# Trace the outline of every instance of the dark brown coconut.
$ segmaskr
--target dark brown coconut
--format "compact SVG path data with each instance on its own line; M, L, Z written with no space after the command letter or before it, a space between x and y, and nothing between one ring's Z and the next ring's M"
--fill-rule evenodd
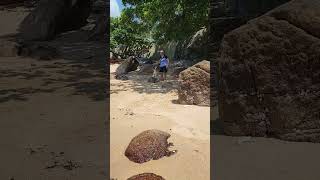
M168 143L167 140L170 136L171 135L167 133L159 130L148 130L141 133L132 139L125 152L125 156L130 160L137 163L143 163L152 160L156 160L161 158L165 156L169 156L176 152L174 151L169 151L168 148L173 143Z
M164 178L155 174L151 173L142 173L144 174L139 174L131 177L126 180L165 180Z

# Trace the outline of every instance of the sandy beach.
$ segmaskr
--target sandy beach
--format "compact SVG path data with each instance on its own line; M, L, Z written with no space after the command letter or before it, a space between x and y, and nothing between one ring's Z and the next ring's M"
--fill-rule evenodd
M110 74L106 74L105 52L104 45L87 42L79 42L79 36L70 36L62 42L55 41L65 54L60 59L40 60L24 57L0 57L0 160L0 180L80 180L107 179L108 162L110 166L111 179L124 180L139 173L150 172L160 175L167 180L282 180L286 179L295 180L319 180L320 144L301 142L288 142L270 138L232 137L226 136L217 131L210 137L210 113L213 121L218 115L216 110L211 112L209 107L194 106L177 104L176 80L171 78L167 82L154 84L146 82L149 76L139 75L135 72L129 73L127 81L117 80L113 77L117 64L111 65L110 86L110 107L106 95L106 84ZM175 145L169 149L178 151L174 155L140 164L133 163L124 156L124 152L131 139L138 134L147 129L158 129L172 134L168 141ZM28 9L18 8L0 10L0 36L16 33L18 24L28 12ZM107 154L108 122L107 115L110 109L110 163L105 158ZM213 129L220 130L216 123L211 124ZM210 179L210 167L214 170Z
M320 151L320 144L305 142L290 142L272 138L258 137L234 137L224 135L221 124L218 119L218 108L216 107L211 110L211 126L212 131L210 152L211 150L211 179L216 180L271 180L281 180L285 179L296 180L306 179L311 180L316 180L320 179L320 173L317 169L320 161L320 157L318 154Z
M285 179L296 180L306 179L311 180L318 180L320 177L320 173L318 169L320 158L319 154L320 150L320 145L311 143L301 142L290 142L269 138L232 137L221 135L211 136L212 145L211 149L213 156L213 160L211 164L213 170L211 179L216 180L266 180L281 180Z
M77 180L100 179L106 179L107 175L106 152L107 147L106 140L106 115L108 107L106 103L104 87L107 75L103 72L105 65L99 67L96 62L101 61L101 57L93 56L91 60L82 61L75 58L63 58L44 61L25 57L0 57L0 143L0 158L2 162L0 166L0 179L17 179L62 180L73 179ZM11 9L0 10L0 36L16 33L18 24L29 11L20 7ZM74 46L69 43L64 43L65 46Z
M200 179L205 180L210 179L210 130L209 126L210 112L210 108L197 106L174 104L177 99L176 88L176 80L170 79L166 82L155 83L155 84L147 82L148 75L139 75L134 72L128 74L129 81L116 80L113 75L117 65L111 65L110 96L111 103L110 106L110 115L111 119L110 126L111 130L110 135L111 140L110 143L110 168L111 177L116 179L123 180L139 173L150 172L160 175L166 179L176 179L191 180ZM132 138L143 131L149 129L158 129L170 133L171 137L167 140L174 144L171 150L178 150L177 153L169 157L164 157L158 160L154 160L141 164L137 164L128 160L124 155L125 150Z
M177 98L175 91L175 84L174 80L168 80L167 87L165 83L151 84L146 81L147 76L138 75L134 72L128 75L129 81L123 81L114 79L111 73L111 108L111 133L110 156L111 156L110 167L111 177L119 179L125 179L133 175L145 172L151 172L162 176L167 179L188 180L200 180L204 179L225 180L268 180L272 179L279 180L284 179L299 180L303 179L316 180L320 178L320 174L317 169L320 158L318 154L320 148L319 144L303 142L292 142L284 141L272 138L242 137L238 137L224 136L217 122L218 115L217 106L210 112L210 108L206 107L178 105L174 103ZM145 130L156 128L168 132L172 135L169 141L174 143L173 149L177 149L178 153L170 157L165 157L159 160L152 161L142 164L137 164L130 161L124 156L124 151L132 137ZM215 134L211 136L211 146L208 138L210 113L213 123L210 123ZM114 72L117 65L111 65L111 71ZM210 163L210 150L212 157L212 161ZM213 170L210 177L210 168Z

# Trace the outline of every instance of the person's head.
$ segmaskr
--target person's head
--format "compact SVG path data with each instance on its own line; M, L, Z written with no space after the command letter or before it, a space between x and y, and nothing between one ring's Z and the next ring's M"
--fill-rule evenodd
M165 56L164 50L160 50L160 52L159 52L161 57Z

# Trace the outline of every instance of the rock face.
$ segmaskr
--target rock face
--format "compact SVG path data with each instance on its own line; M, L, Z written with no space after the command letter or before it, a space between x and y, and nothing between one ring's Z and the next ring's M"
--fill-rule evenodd
M208 33L206 28L202 28L193 35L185 40L176 42L177 41L171 41L165 44L158 46L159 45L154 45L150 50L148 58L158 62L160 58L159 51L159 50L163 49L170 60L174 60L176 61L180 60L191 61L195 62L195 63L207 58L208 53L207 48L207 37Z
M160 57L159 51L162 50L164 50L166 55L167 55L170 60L175 59L176 59L177 55L177 49L180 45L181 47L181 42L171 41L161 45L154 45L150 48L148 53L147 58L152 60L155 61L159 61Z
M30 57L35 58L41 60L49 60L54 59L59 57L60 55L57 49L56 48L45 43L40 42L34 43L26 43L24 42L20 44L20 51L19 55L26 57Z
M165 180L164 178L155 174L151 173L142 173L144 174L139 174L131 177L126 180Z
M179 83L180 87L178 91L178 95L179 99L178 100L181 104L200 105L205 106L209 106L210 104L210 62L205 60L204 60L187 69L183 71L179 74Z
M167 140L170 136L171 135L167 133L159 130L148 130L139 134L135 137L132 139L125 152L125 156L130 160L136 163L143 163L152 160L156 160L161 158L165 156L169 156L173 154L173 152L168 150L168 147L173 144L167 142Z
M109 12L109 8L108 11L107 8L109 5L110 1L100 0L94 0L92 7L92 11L95 13L99 14L103 14L107 11Z
M105 15L107 14L103 14L99 16L96 21L95 26L91 33L90 38L92 40L107 41L109 24L109 16Z
M153 64L145 64L141 65L139 72L141 74L152 74L154 73L154 69L157 65L157 63Z
M204 59L207 59L208 52L207 51L207 40L208 32L206 28L203 28L198 31L186 41L179 45L177 49L177 52L175 56L176 59L187 60L191 60L195 62L198 62Z
M225 36L222 44L219 62L219 113L224 125L224 130L227 135L261 136L268 136L275 137L286 140L320 142L320 39L320 1L316 0L294 0L279 7L235 30Z
M290 0L254 0L256 1L248 0L210 0L209 15L209 29L208 42L209 56L215 58L217 57L217 53L219 49L221 41L224 35L225 34L245 24L249 20L259 16L280 5Z
M171 75L174 77L179 77L179 74L183 71L187 69L188 68L182 67L175 67L171 68L172 70L171 71Z
M59 33L68 31L78 29L87 23L87 18L89 17L91 8L91 1L85 0L41 0L36 8L24 19L20 25L19 29L21 36L24 40L49 40Z
M130 57L122 62L118 68L116 70L116 78L122 75L126 74L131 71L135 71L138 67L139 66L139 62L135 58L131 56L132 57Z

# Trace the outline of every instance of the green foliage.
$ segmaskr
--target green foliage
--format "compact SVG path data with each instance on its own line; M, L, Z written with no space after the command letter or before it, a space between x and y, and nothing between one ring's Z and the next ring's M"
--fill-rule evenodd
M129 56L134 55L138 56L143 54L146 50L147 49L149 49L151 45L151 41L147 38L147 33L146 29L144 29L140 22L136 21L133 13L132 9L128 8L124 9L120 17L116 17L116 18L111 17L111 21L110 32L111 32L110 45L111 49L115 49L116 48L120 49L121 53L121 55L125 57Z
M130 6L131 11L142 21L145 28L151 32L152 37L156 42L160 43L167 42L173 40L181 40L186 38L190 36L202 27L207 26L208 8L209 0L123 0L123 3Z
M138 54L143 54L143 50L150 48L151 43L162 44L166 42L173 41L183 40L191 36L202 27L207 26L208 8L208 0L129 0L123 0L123 2L126 6L123 10L120 17L116 18L111 18L111 48L113 49L120 46L123 47L123 51L125 55Z

